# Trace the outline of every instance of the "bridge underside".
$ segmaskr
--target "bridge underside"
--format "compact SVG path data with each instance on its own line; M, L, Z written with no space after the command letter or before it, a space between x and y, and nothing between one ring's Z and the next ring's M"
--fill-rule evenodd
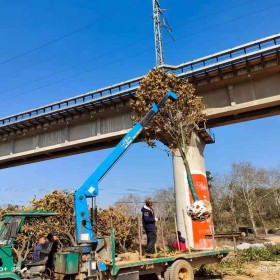
M132 126L132 122L130 118L131 111L127 104L131 95L127 95L115 99L111 98L98 103L77 107L44 117L39 117L0 127L0 169L38 161L95 150L114 146ZM207 106L206 112L208 120L208 127L214 127L280 114L280 62L279 51L248 61L244 61L224 67L217 67L206 72L201 72L195 75L182 73L178 75L189 80L197 86L197 94L202 95Z
M118 142L129 130L133 124L130 118L131 113L128 108L123 106L117 110L119 112L114 111L115 107L108 106L107 110L103 112L90 111L73 114L62 119L58 120L53 120L48 123L40 125L36 125L36 128L27 131L19 135L16 132L9 141L9 137L0 144L0 168L4 168L38 161L70 155L107 148L115 146Z
M229 80L222 80L219 87L210 84L199 87L198 90L199 95L202 95L207 106L206 113L208 117L208 126L209 128L245 121L271 116L278 115L280 112L280 67L278 65L262 71L251 72L245 75L235 77Z

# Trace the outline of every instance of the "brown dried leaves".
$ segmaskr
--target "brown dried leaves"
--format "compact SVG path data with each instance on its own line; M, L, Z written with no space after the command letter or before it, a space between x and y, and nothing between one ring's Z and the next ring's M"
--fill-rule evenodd
M136 94L130 103L130 105L134 112L134 116L131 118L135 121L140 121L150 109L152 102L157 103L164 95L168 90L175 92L179 98L176 102L168 101L166 103L160 111L150 122L147 126L143 135L145 141L152 146L154 145L154 140L158 140L162 142L173 151L182 145L182 135L186 144L189 143L191 132L196 128L199 123L205 122L205 116L203 112L205 105L203 104L202 97L195 95L195 90L192 84L188 83L187 79L179 79L174 73L167 73L162 69L155 68L148 73L142 80L139 88Z

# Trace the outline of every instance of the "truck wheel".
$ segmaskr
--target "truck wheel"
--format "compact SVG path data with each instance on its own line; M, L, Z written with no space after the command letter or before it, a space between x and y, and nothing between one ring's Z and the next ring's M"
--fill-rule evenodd
M170 274L170 279L175 280L194 280L193 268L192 267L187 261L183 260L177 260L171 265Z
M170 280L170 273L171 267L169 267L165 270L164 275L164 280Z

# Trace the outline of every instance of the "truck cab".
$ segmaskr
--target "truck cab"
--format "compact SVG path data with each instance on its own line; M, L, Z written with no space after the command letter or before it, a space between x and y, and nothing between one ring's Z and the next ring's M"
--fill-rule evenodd
M0 223L0 279L22 279L16 273L21 270L22 263L23 262L19 261L15 263L13 255L13 251L12 247L14 244L16 237L25 221L31 219L37 219L49 217L57 214L53 212L42 210L24 210L26 211L8 213L2 216L2 220Z

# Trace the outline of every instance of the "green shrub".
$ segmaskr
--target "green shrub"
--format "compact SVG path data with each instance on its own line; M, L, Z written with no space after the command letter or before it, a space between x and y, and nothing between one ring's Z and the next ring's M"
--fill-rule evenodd
M246 250L239 251L238 254L238 258L239 258L241 262L260 261L275 261L280 260L280 244L276 244L278 245L266 245L265 248L260 248L258 249L254 248L250 248Z
M219 275L236 275L241 274L249 276L252 276L250 271L247 271L245 264L249 262L260 261L275 261L280 260L280 244L274 245L265 245L265 248L256 249L252 248L238 251L238 253L236 257L227 258L218 263L206 265L200 268L195 270L196 272L196 276L202 279L206 279L208 277Z

